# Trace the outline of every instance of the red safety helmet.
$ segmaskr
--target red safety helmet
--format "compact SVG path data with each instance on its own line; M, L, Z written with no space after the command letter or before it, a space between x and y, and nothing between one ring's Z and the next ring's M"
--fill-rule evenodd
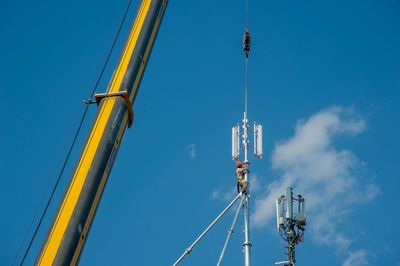
M239 162L236 162L235 166L236 164L236 167L240 168L244 165L243 164L241 161L237 161Z

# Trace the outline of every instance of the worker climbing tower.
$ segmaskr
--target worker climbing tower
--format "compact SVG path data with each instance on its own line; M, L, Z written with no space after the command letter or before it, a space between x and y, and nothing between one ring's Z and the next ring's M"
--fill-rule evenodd
M229 242L232 235L241 210L243 210L243 220L244 224L243 237L243 244L244 266L251 266L251 249L250 234L249 211L250 188L249 175L250 169L249 150L253 148L255 157L261 159L263 154L262 147L262 126L254 122L253 126L253 130L249 129L248 114L248 65L251 39L248 27L248 0L245 0L246 4L246 21L244 29L243 44L243 48L245 55L244 110L242 123L237 125L232 128L232 159L239 162L235 163L240 170L237 170L238 182L238 193L232 201L228 205L211 223L189 247L185 249L184 253L176 261L173 266L180 264L185 257L192 252L193 249L200 241L211 229L227 212L240 198L240 203L235 213L233 221L229 230L217 263L217 266L221 265L225 253ZM253 141L251 144L249 133L253 132ZM239 182L241 187L239 191Z

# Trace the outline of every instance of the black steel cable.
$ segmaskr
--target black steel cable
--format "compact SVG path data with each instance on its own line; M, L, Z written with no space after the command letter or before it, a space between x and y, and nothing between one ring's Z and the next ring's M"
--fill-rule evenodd
M247 119L248 111L248 57L250 49L250 35L248 31L248 0L245 0L245 26L244 31L243 45L245 53L245 86L244 90L245 102L245 113Z
M248 0L246 0L245 5L246 3L246 9L245 22L245 26L248 27Z
M245 95L244 99L245 119L247 119L248 113L248 98L247 100L248 94L248 60L246 57L245 64L245 80L244 93Z
M35 238L50 204L60 181L69 159L81 129L88 111L89 105L90 104L86 104L85 109L80 120L79 125L75 134L72 142L67 154L60 172L54 185L52 191L44 209L39 221L31 238L28 246L20 263L22 266ZM133 0L129 0L129 2L126 9L118 30L116 35L115 35L113 43L109 51L108 55L93 89L91 92L89 99L92 98L98 86L103 75L109 60L111 56L121 31L129 10ZM44 198L43 198L37 210L30 226L22 242L14 260L13 265L15 264L17 258L31 228L39 210L42 205ZM50 184L48 188L50 188Z

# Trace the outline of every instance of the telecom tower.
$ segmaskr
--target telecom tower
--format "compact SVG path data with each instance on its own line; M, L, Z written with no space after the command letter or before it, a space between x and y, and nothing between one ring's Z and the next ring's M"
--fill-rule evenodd
M250 145L249 136L248 108L248 93L247 95L248 87L247 81L248 57L250 49L250 34L246 23L243 41L243 43L246 61L245 66L245 95L244 99L245 105L242 123L243 134L240 131L240 125L238 124L232 128L232 160L239 160L242 150L243 152L243 163L246 169L249 169L250 162L248 156L248 151L252 146L254 150L254 155L258 158L262 159L262 126L254 122L253 129L253 145ZM251 246L249 224L249 202L250 196L249 191L249 187L247 187L246 191L243 195L243 201L242 205L244 218L244 239L243 246L245 266L250 266L250 252ZM245 179L248 183L248 170L245 173ZM240 138L242 138L242 145L240 145Z
M288 186L286 196L284 195L276 199L276 208L277 224L277 228L281 237L287 242L287 253L288 257L286 261L275 262L275 264L283 264L286 266L295 266L296 261L295 256L295 246L304 240L304 234L306 223L305 203L305 199L299 194L296 199L293 196L293 189ZM294 210L294 205L295 201L297 205L297 210L298 211Z
M248 170L244 172L245 181L248 183L248 175L250 163L248 153L250 149L254 149L254 156L260 159L262 158L262 126L254 122L253 126L253 130L249 130L248 113L248 86L247 82L248 68L248 62L250 47L250 34L248 30L248 2L246 1L246 22L244 30L243 43L243 48L245 55L245 75L244 98L244 111L242 125L238 124L232 128L232 160L239 160L243 155L243 166ZM241 209L243 209L244 232L243 239L244 266L251 266L251 250L249 216L249 198L250 200L249 186L247 186L246 190L238 193L232 201L228 205L211 223L189 247L183 253L172 266L177 266L187 255L191 253L193 249L200 241L236 202L240 199L240 203L235 213L234 219L229 230L217 263L217 266L221 265L225 253L239 215ZM250 144L249 132L253 131L253 145ZM243 132L240 131L242 127Z

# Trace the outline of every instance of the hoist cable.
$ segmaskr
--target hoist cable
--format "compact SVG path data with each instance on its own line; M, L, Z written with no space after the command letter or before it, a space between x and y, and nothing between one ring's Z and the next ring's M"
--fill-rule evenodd
M245 84L244 90L245 90L244 94L245 102L245 117L247 120L248 108L248 59L250 48L250 34L248 30L248 0L245 0L245 23L243 41L243 47L245 54Z
M34 232L25 251L22 259L19 265L23 264L41 225L49 207L60 181L70 157L82 127L88 111L89 106L90 105L86 104L84 111L80 120L79 125L77 129L59 174L55 183L53 187L50 195L47 201L44 209L41 215L38 223L35 228ZM94 94L97 89L103 75L110 59L115 46L125 21L129 10L133 0L129 0L128 4L123 17L113 41L111 48L110 48L106 59L92 91L91 92L89 99L93 97ZM43 197L36 211L33 219L28 229L20 246L14 259L13 264L14 265L22 248L22 247L25 242L39 211L40 207L43 203L45 197ZM47 192L50 188L50 182L47 190Z
M246 9L245 20L245 25L247 28L248 24L248 0L245 1L246 5Z
M248 58L246 58L245 65L245 109L246 117L247 119L248 109Z

